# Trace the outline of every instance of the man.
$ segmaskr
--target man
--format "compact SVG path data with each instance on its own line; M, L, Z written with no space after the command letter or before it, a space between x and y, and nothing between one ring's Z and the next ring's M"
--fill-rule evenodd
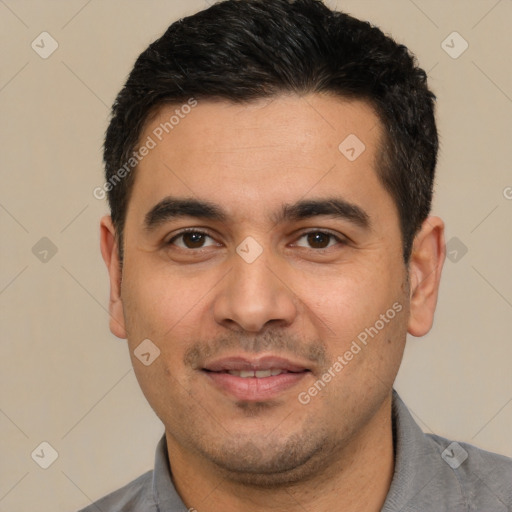
M136 375L144 394L166 428L156 452L155 469L84 510L109 511L399 511L507 511L512 507L512 460L421 432L393 388L408 333L423 337L432 326L444 256L443 220L429 216L438 144L434 115L434 97L410 53L376 28L312 0L227 0L174 24L140 56L115 103L105 142L106 185L112 215L101 220L101 250L110 274L111 331L127 341Z

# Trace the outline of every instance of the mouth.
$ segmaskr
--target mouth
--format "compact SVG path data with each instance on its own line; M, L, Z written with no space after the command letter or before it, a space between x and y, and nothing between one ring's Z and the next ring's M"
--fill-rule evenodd
M284 373L290 373L285 370L278 368L271 368L273 369L261 370L239 370L241 371L234 370L230 370L226 372L227 374L243 378L254 378L252 377L261 378L265 378L280 375Z
M254 359L239 356L228 358L224 358L207 363L201 371L217 389L231 397L245 401L263 401L273 399L296 385L310 373L311 369L298 362L283 358L270 356Z

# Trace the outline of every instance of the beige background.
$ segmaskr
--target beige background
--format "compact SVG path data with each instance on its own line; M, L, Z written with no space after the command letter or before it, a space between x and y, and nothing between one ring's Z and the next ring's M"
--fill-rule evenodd
M107 274L98 249L98 220L106 211L106 203L93 198L92 189L102 184L101 146L110 106L138 54L174 20L207 6L204 0L170 1L71 0L49 1L0 0L1 66L0 70L1 174L0 217L3 255L0 274L1 333L0 360L0 512L52 512L76 510L152 467L154 448L163 428L138 389L124 341L114 338L108 330ZM396 386L424 430L472 443L486 449L512 455L512 271L512 198L511 147L512 77L510 73L512 0L339 0L338 8L376 23L412 49L430 75L431 85L437 94L442 148L439 163L435 212L447 221L447 240L455 237L469 249L457 262L446 262L435 328L426 338L410 340ZM60 46L48 59L42 59L30 46L42 31L48 31ZM30 456L43 440L58 452L58 459L45 471ZM469 43L469 48L455 60L440 45L455 30ZM31 249L43 237L49 238L59 251L44 264Z

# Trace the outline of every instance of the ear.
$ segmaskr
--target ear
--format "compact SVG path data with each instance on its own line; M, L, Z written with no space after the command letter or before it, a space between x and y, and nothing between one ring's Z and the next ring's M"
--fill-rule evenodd
M119 259L118 245L112 220L110 216L105 216L101 219L100 228L100 240L101 252L109 273L110 281L110 298L109 302L110 324L110 330L116 336L123 339L127 338L124 318L123 305L121 297L121 267Z
M410 291L410 311L408 331L411 335L419 337L428 333L432 326L437 300L442 269L445 259L444 224L439 217L428 217L423 223L421 229L415 237L409 265Z

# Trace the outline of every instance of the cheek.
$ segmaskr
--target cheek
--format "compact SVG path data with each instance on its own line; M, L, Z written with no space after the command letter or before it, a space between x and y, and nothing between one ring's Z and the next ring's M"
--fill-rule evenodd
M176 333L184 328L201 309L206 299L205 292L211 287L206 275L199 286L197 279L190 279L171 272L157 263L145 265L141 262L131 268L126 267L122 295L126 322L129 332L129 337L138 338L143 337L159 339L176 338ZM183 332L178 340L186 340L189 336Z
M182 282L178 279L172 279L154 271L142 272L142 267L137 267L137 273L131 272L127 267L123 297L125 320L128 332L128 345L135 374L144 395L162 421L168 422L170 404L187 403L188 375L182 359L191 340L198 339L193 327L197 325L197 318L201 297L200 290L176 286ZM150 357L141 355L149 353Z
M341 345L336 349L342 349L344 344L353 339L366 328L373 326L379 320L381 315L385 315L387 319L397 313L392 308L394 303L399 301L402 311L405 307L403 282L405 278L404 271L399 265L394 268L382 261L373 258L368 263L347 264L327 273L302 273L294 282L294 290L305 305L311 319L326 337L332 339L332 343ZM389 315L385 314L391 309Z

